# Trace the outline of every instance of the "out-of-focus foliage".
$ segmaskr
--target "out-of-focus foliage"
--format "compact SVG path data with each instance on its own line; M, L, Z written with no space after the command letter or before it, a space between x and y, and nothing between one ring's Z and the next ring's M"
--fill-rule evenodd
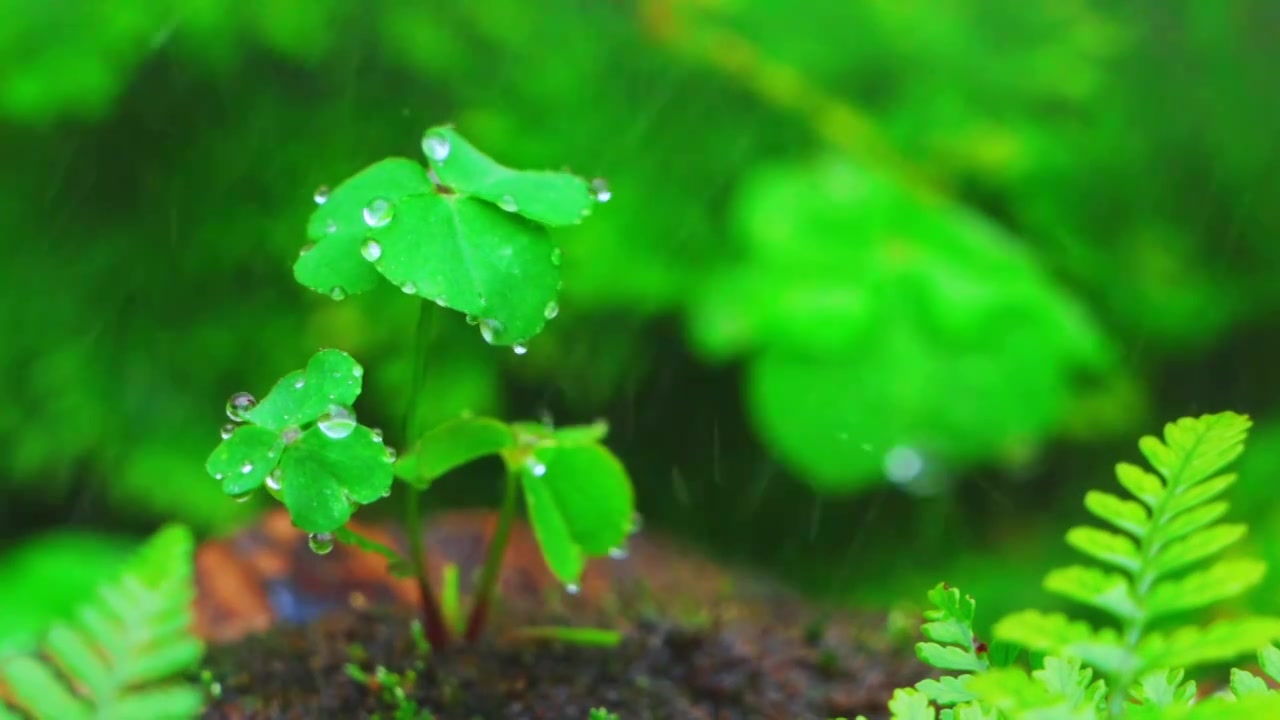
M461 412L534 414L540 401L577 420L608 413L661 419L683 441L704 402L726 419L745 413L763 449L819 491L861 489L926 465L990 480L992 467L1016 467L1047 493L1072 474L1033 463L1039 451L1066 437L1086 467L1091 445L1126 436L1152 408L1231 405L1273 425L1280 288L1280 204L1268 200L1280 177L1280 145L1268 119L1280 114L1277 4L1268 0L1012 3L996 0L879 2L640 0L631 3L401 0L369 4L157 0L104 6L0 1L0 154L0 225L6 229L0 326L0 525L24 518L28 500L84 507L94 517L183 517L202 530L228 527L258 506L228 503L200 467L228 389L267 386L323 346L341 347L369 365L370 379L356 412L374 425L436 422ZM386 285L339 303L299 288L290 276L319 185L334 185L376 157L417 155L421 130L445 122L509 167L561 169L610 181L609 211L555 233L563 252L560 315L521 357L492 351L460 317L441 317L430 342L423 405L407 409L414 299ZM718 473L757 448L711 444L682 473L695 497L717 504L747 481ZM651 468L635 474L642 504L664 492L676 449L615 425ZM726 367L741 368L740 398L700 392L691 382ZM1014 546L1032 531L994 510L1021 535L991 535ZM1252 542L1278 535L1276 516L1256 526ZM973 554L919 553L938 562L972 563Z

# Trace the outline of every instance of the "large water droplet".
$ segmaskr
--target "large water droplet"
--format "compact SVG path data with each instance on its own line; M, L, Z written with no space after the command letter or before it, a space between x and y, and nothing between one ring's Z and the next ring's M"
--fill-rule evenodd
M234 433L237 425L229 423L222 426L220 430L220 435L223 440L230 438Z
M383 432L380 428L372 428L371 432L373 439L377 442L383 442L384 437Z
M280 492L282 488L282 475L281 470L278 468L269 473L265 481L265 485L267 489L273 492Z
M557 247L553 249L551 253L550 258L551 263L555 266L561 265L562 259L562 253L561 249Z
M371 228L378 228L386 226L392 220L394 213L394 207L391 202L384 198L379 197L371 200L367 206L363 209L363 217L366 224Z
M529 463L528 468L531 475L535 477L544 477L547 471L547 466L543 463L535 459Z
M244 474L248 474L252 472L254 468L254 464L250 461L246 461L240 466L240 471Z
M446 160L450 153L451 147L448 139L436 133L429 132L424 135L422 143L422 149L427 157L437 162L442 162Z
M244 392L238 392L229 397L226 407L226 414L233 421L239 423L246 422L245 414L251 410L256 406L256 400L250 393Z
M296 426L291 426L284 429L281 434L281 439L285 445L294 443L301 437L302 433L301 429Z
M548 302L544 309L544 317L548 320L554 319L558 315L560 308L557 302L553 300Z
M607 182L604 178L596 178L591 181L591 190L596 201L602 203L608 202L611 198L612 194Z
M393 447L389 445L385 447L385 458L386 462L390 463L394 463L398 456L397 450Z
M332 439L342 439L348 437L354 430L357 424L354 412L349 408L339 405L331 405L328 409L317 421L317 426L326 436Z
M330 188L326 185L320 185L315 191L313 197L314 200L317 205L322 205L326 203L330 196Z
M377 241L371 238L367 238L363 242L360 249L361 254L364 259L370 262L375 262L382 256L382 247Z
M503 332L503 326L498 320L485 319L479 320L479 328L483 339L489 344L494 344L499 335Z
M499 208L507 212L516 212L518 209L518 205L514 197L508 194L503 196L498 203Z
M357 364L352 367L351 374L357 378L361 378L364 374L364 369L362 365Z
M346 296L346 290L340 287L335 287L330 291L330 296L333 300L338 301L343 300Z
M214 474L214 476L216 480L221 481L225 477L224 473L219 472Z
M883 460L883 469L886 476L891 482L901 485L909 484L917 478L924 469L925 462L922 454L914 448L906 446L895 446L886 453Z
M315 553L319 555L325 555L332 551L335 543L333 533L314 533L309 535L308 540L310 549Z
M581 588L578 584L570 583L564 586L565 592L571 595L575 595L579 594Z
M525 355L528 351L528 347L523 344L517 343L512 346L513 352L517 355Z

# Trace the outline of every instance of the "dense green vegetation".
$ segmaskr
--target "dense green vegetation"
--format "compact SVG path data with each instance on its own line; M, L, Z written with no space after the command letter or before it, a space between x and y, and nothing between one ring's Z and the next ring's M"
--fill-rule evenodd
M553 417L558 427L609 420L611 446L631 469L645 523L778 570L814 593L889 606L945 578L981 599L986 623L1018 608L1043 605L1038 583L1046 565L1068 557L1059 528L1079 519L1078 497L1138 435L1168 418L1233 407L1257 421L1233 498L1253 532L1229 550L1280 561L1280 511L1271 500L1280 465L1280 203L1271 200L1280 172L1273 122L1280 107L1274 2L1091 2L794 3L675 0L450 3L392 0L372 8L328 0L308 4L151 0L111 9L0 0L7 21L0 30L0 221L6 229L0 356L0 562L1 648L32 646L49 619L67 615L95 580L113 576L143 533L173 519L206 533L231 530L273 500L229 503L203 469L229 388L265 389L324 347L341 348L370 369L355 411L367 427L399 427L420 352L433 359L410 422L428 428L468 410L485 417ZM460 312L441 315L428 348L406 343L427 277L401 276L389 260L359 288L315 279L300 258L317 192L381 157L422 158L421 129L445 124L513 168L569 168L608 208L577 226L564 206L537 209L563 250L506 338L489 347ZM440 485L436 506L499 503L492 479ZM498 206L524 179L496 177L481 162L465 193ZM1272 613L1280 576L1268 575L1246 603Z

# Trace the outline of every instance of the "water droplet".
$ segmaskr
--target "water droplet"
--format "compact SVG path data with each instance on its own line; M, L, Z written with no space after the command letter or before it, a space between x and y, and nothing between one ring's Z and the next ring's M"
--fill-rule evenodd
M346 290L340 287L335 287L330 291L330 296L333 300L338 301L343 300L346 296Z
M390 463L394 463L398 456L397 450L393 447L388 445L385 449L385 458L386 462Z
M320 185L315 191L313 197L314 200L317 205L322 205L326 203L330 196L330 188L326 185Z
M379 197L371 200L367 206L363 209L363 217L366 224L371 228L378 228L386 226L392 220L394 213L394 207L391 202L383 198Z
M503 196L498 203L498 207L507 212L515 212L519 209L517 203L513 196L508 194Z
M513 352L517 355L522 355L526 354L528 350L527 346L522 344L517 343L512 346Z
M560 309L558 304L555 300L548 302L544 309L544 317L548 320L554 319L558 314Z
M302 433L301 429L296 426L291 426L284 429L281 434L281 439L285 445L294 443L301 437Z
M624 545L619 547L611 548L608 551L608 556L612 559L619 560L626 559L629 554L629 550Z
M606 203L611 199L612 194L607 182L604 178L596 178L591 181L591 190L596 201L600 203Z
M305 383L305 378L299 378L294 382L293 387L296 389L300 389L304 387Z
M575 595L579 594L580 590L580 586L573 583L569 583L564 586L565 591L571 595Z
M325 234L333 234L337 232L338 228L336 221L332 219L328 219L325 224Z
M447 301L445 296L442 296L435 299L436 304L441 307L447 307Z
M302 246L299 250L299 257L304 256L310 252L315 248L315 243L309 243Z
M248 501L253 495L253 491L247 491L247 492L231 495L232 500L238 503L242 503Z
M364 374L364 369L362 365L356 364L352 369L351 374L357 378L361 378Z
M360 249L361 254L364 259L370 262L375 262L382 256L382 247L377 241L371 238L366 238L363 242Z
M222 479L226 476L222 473L220 472L214 475L215 479L219 481L224 480Z
M332 533L314 533L309 535L308 540L310 549L315 553L319 555L325 555L332 551L334 544L334 537Z
M628 533L632 535L639 533L643 528L644 521L642 515L638 513L634 513L631 520L631 525Z
M417 290L416 284L407 281L401 285L400 288L405 294L415 294Z
M256 405L256 399L250 394L246 392L238 392L229 397L226 407L226 414L233 421L239 423L246 422L245 414L253 409Z
M254 464L250 461L246 461L240 466L240 471L244 474L248 474L252 472L254 468Z
M269 473L265 481L266 488L273 492L279 492L282 488L282 475L280 469L278 468Z
M925 461L921 453L914 448L907 446L895 446L886 453L883 460L883 470L886 476L891 482L901 485L909 484L917 478L924 469Z
M449 140L447 138L435 133L429 132L424 135L422 146L425 155L432 160L439 162L445 161L449 155L451 149Z
M383 432L380 428L372 428L371 432L373 439L377 442L383 442L384 437Z
M531 475L535 477L544 477L547 471L547 466L543 463L534 459L529 463L528 468Z
M353 431L357 424L354 412L349 408L339 405L331 405L328 409L317 421L317 426L326 436L332 439L342 439L348 437Z
M560 266L562 261L562 250L558 247L553 249L551 253L550 258L551 263L555 266Z
M479 321L479 328L483 339L490 345L494 344L499 335L503 332L503 325L496 320L484 319Z
M237 425L229 423L222 426L220 430L220 435L223 440L230 438L234 433Z
M479 318L473 315L469 314L465 318L465 322L470 325L477 325L479 322Z

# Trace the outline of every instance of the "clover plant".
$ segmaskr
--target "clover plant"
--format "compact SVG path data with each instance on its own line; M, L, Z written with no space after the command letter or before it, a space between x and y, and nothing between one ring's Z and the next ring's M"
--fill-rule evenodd
M309 534L312 550L324 554L339 540L386 556L394 572L415 576L421 588L426 636L437 648L449 644L451 631L427 576L419 513L419 495L450 470L489 454L501 457L507 470L500 516L463 633L471 641L482 633L520 496L550 572L574 593L588 557L621 554L634 524L634 496L627 470L603 444L606 424L555 428L546 424L461 416L432 429L402 428L404 453L398 456L379 429L360 424L352 408L361 391L365 367L340 349L321 349L300 369L284 375L260 401L243 392L231 396L226 409L230 421L205 466L229 496L244 499L261 488L283 503L296 526ZM565 172L513 170L484 155L450 126L427 129L421 143L428 165L397 156L374 163L332 189L319 188L307 231L310 243L303 248L293 268L298 283L337 300L374 289L383 277L405 293L420 297L416 367L408 398L410 408L421 401L424 341L437 306L464 313L486 343L525 353L530 339L558 314L561 251L547 229L579 223L611 194L606 185ZM408 486L405 521L409 542L409 557L344 527L357 508L388 496L397 478Z

